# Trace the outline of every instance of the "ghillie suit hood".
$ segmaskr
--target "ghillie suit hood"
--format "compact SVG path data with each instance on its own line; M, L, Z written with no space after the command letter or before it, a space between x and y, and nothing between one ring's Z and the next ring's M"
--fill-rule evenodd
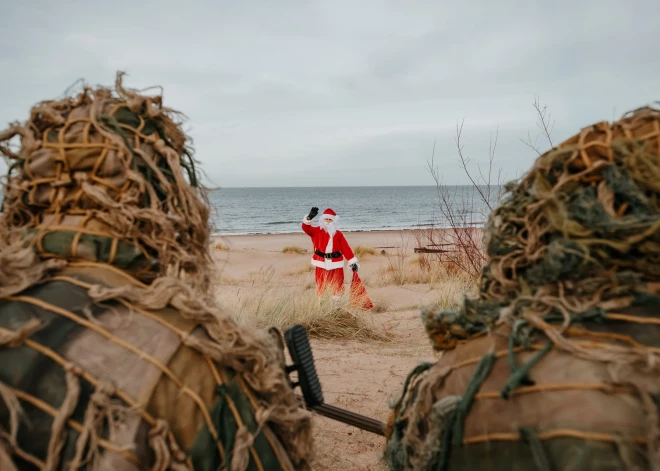
M255 466L252 461L277 449L266 428L274 431L286 452L277 451L279 464L289 461L297 469L309 469L311 450L311 415L300 408L282 368L282 347L266 332L240 327L217 303L213 290L214 262L210 253L209 206L179 113L162 106L162 96L146 96L122 86L122 74L118 74L115 89L86 87L76 96L42 102L32 108L29 119L0 133L0 150L9 163L0 218L0 357L0 408L0 430L6 417L10 426L0 432L0 461L10 453L43 469L57 469L58 461L96 462L100 449L123 455L122 466L140 461L128 451L134 437L142 436L150 449L135 451L156 469L213 469L220 461L234 470ZM19 413L26 402L53 416L49 435L31 437ZM127 443L120 443L129 425L116 432L118 410L139 419ZM55 402L50 410L38 385L52 380L47 387ZM196 458L180 447L182 441L198 452ZM205 431L198 433L192 423L201 423ZM174 405L184 396L191 403ZM128 469L113 463L113 469Z
M490 469L561 469L580 460L587 468L598 469L607 462L608 469L658 469L660 458L660 311L660 248L660 109L648 107L632 111L615 123L601 122L589 127L538 158L529 172L519 181L508 185L502 204L492 212L483 233L487 258L476 299L466 299L457 312L425 308L420 314L435 351L444 352L437 363L421 365L410 374L391 418L386 457L391 469L472 469L478 469L486 460Z
M178 119L180 114L162 106L162 98L144 96L121 87L121 74L117 77L116 92L103 88L86 88L77 96L55 101L44 101L33 108L29 120L23 124L16 123L0 135L0 151L9 160L10 168L4 190L0 228L4 246L31 238L31 244L40 260L57 259L64 261L97 261L111 264L132 274L141 281L150 283L159 277L185 279L187 285L204 292L208 290L213 266L209 251L209 211L204 188L200 184L191 151ZM15 136L20 137L20 151L14 151L11 144ZM10 289L8 281L3 288Z

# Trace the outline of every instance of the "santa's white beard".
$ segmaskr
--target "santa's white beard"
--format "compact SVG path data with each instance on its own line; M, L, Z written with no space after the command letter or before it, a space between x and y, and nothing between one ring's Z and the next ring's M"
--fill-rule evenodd
M330 236L334 236L337 230L336 224L335 222L327 223L324 220L321 225L322 229L329 233Z

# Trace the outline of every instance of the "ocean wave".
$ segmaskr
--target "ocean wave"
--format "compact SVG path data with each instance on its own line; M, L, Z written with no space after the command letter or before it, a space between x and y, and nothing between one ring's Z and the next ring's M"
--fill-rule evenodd
M297 221L277 221L275 222L269 222L264 224L267 225L277 225L292 224L296 224L299 222Z

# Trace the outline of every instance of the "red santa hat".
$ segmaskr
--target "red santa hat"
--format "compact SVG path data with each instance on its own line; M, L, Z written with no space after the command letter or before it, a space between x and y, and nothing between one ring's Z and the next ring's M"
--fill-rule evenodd
M333 220L334 222L337 218L337 216L336 214L331 208L327 208L323 213L321 218L322 220L327 218Z

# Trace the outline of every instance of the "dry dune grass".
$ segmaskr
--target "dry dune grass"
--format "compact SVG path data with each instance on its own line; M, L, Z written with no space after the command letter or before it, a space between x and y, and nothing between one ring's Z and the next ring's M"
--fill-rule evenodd
M285 275L290 276L299 276L307 274L313 271L315 267L309 263L305 263L305 264L293 268L286 272L285 271Z
M269 284L272 281L275 274L275 268L271 265L266 267L262 267L257 270L250 271L248 274L249 276L249 280L253 286L261 286Z
M333 303L330 299L317 300L314 290L301 290L284 292L277 288L266 288L258 292L251 291L243 295L239 295L229 307L234 317L239 323L264 328L275 326L283 330L295 324L301 324L306 328L310 336L326 339L350 339L380 341L388 341L391 337L374 326L366 314L349 306L347 300L343 299L337 303Z
M429 257L428 254L418 254L410 255L400 252L392 256L388 256L388 262L379 269L374 280L370 284L383 287L395 285L403 285L418 284L427 285L435 293L431 302L424 303L440 309L456 309L466 295L476 295L477 281L466 272L451 262Z
M230 250L229 245L220 241L216 241L214 248L217 251L228 251Z
M303 254L307 253L307 250L301 247L294 245L289 245L291 246L287 246L282 249L282 253L290 253Z
M372 313L379 313L386 312L390 309L389 308L388 304L383 301L379 299L373 300L375 299L371 299L373 306L373 308L369 311Z
M415 284L428 284L433 285L450 277L449 269L445 264L436 262L430 262L424 258L416 255L410 256L406 254L399 253L388 257L388 263L381 267L378 273L379 276L375 284L379 286Z
M240 282L239 281L232 277L223 273L219 273L216 277L216 283L220 285L236 285Z
M356 257L363 257L367 255L376 255L376 251L374 248L366 246L360 245L359 245L355 247L354 251L353 251Z
M445 310L457 310L465 296L477 296L477 284L474 279L469 276L464 272L456 276L451 276L439 282L433 287L436 294L432 302L428 303L433 308Z

